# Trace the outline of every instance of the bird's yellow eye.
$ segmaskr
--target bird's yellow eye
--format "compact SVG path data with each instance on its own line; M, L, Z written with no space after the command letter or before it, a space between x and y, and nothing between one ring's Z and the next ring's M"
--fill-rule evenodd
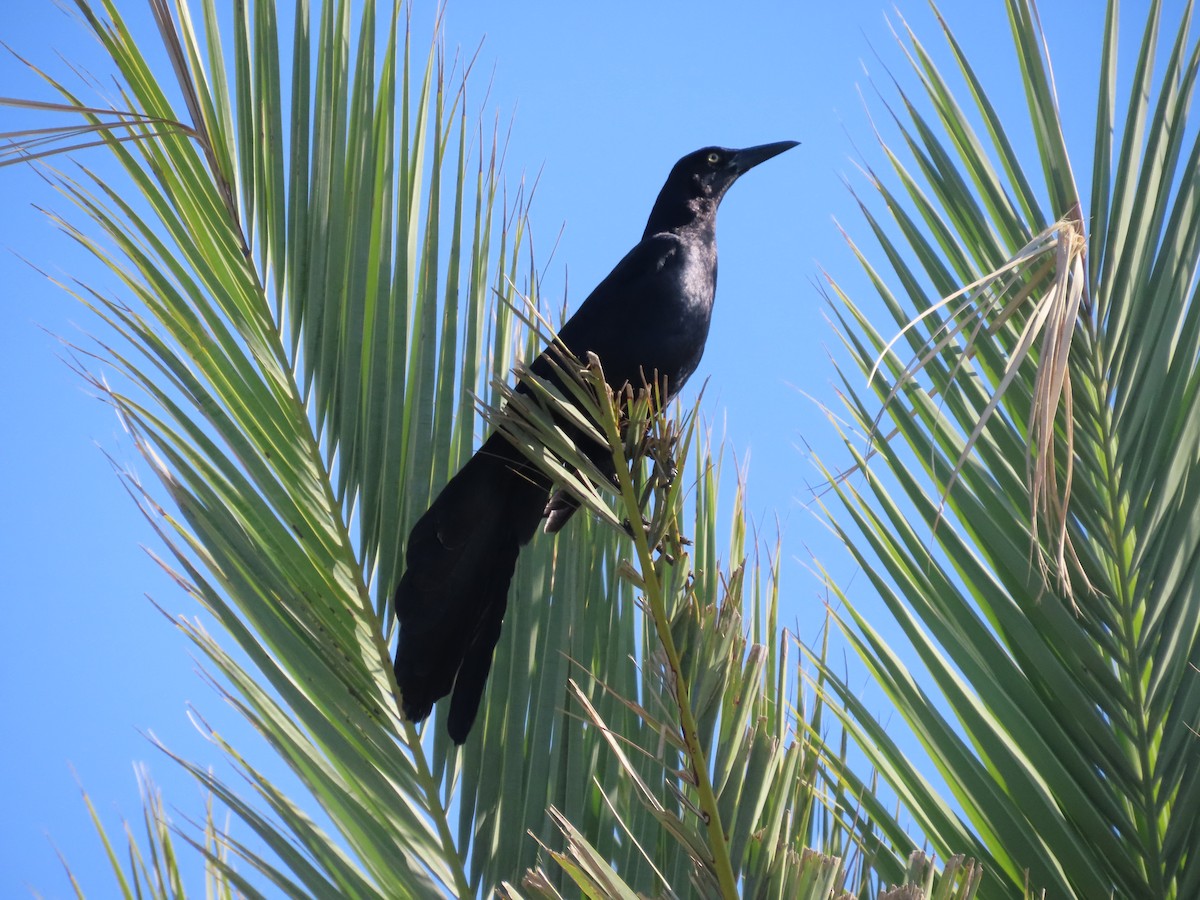
M716 152L710 152L707 156L707 162L713 165L717 164L720 160L720 155Z

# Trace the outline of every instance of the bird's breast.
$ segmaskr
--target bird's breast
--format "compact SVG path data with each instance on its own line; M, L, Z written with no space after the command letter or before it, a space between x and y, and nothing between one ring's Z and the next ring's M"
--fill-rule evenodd
M653 305L642 311L640 332L645 336L643 368L646 372L655 371L668 378L668 390L672 395L680 389L697 366L701 358L709 330L715 290L715 256L697 252L683 244L661 260L659 289Z
M707 339L715 289L716 269L715 243L703 236L660 233L644 238L593 291L560 331L559 337L578 357L592 351L600 358L607 379L614 389L627 382L638 386L654 374L667 380L669 393L677 392L697 367Z

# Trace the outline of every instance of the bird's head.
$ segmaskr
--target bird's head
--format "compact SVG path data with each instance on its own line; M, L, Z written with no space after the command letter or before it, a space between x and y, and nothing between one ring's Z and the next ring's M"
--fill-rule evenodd
M646 235L677 229L699 219L712 217L728 188L743 174L759 164L797 145L797 141L781 141L738 150L714 146L702 148L683 157L673 167L656 202L646 229Z

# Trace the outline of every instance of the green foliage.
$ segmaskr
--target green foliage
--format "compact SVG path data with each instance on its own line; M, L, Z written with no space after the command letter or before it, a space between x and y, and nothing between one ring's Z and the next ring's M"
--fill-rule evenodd
M747 553L739 495L727 550L718 541L719 460L689 417L607 394L598 368L564 362L568 385L614 453L619 484L600 478L554 423L571 410L548 384L529 405L496 387L540 339L523 321L515 285L531 283L523 207L499 208L495 145L473 127L465 88L435 51L418 63L398 5L302 2L285 22L271 0L244 3L226 25L216 1L152 5L173 72L152 72L113 0L75 2L121 73L121 97L106 111L49 78L82 125L29 135L8 160L39 159L102 141L129 183L54 175L85 223L61 226L110 267L122 296L76 287L105 331L78 365L121 415L159 484L126 483L172 555L163 563L217 626L176 618L207 660L219 689L298 778L309 796L286 796L253 760L210 729L234 777L179 758L237 824L173 831L155 794L147 793L145 855L130 834L128 862L104 839L123 895L183 896L174 843L180 838L203 854L214 895L361 896L509 895L826 897L847 889L882 896L1196 896L1200 887L1194 851L1200 799L1194 726L1200 719L1197 488L1200 317L1190 291L1200 257L1200 144L1188 122L1200 57L1187 7L1164 61L1155 61L1162 11L1153 3L1125 105L1118 110L1116 3L1107 12L1088 204L1078 195L1036 12L1029 0L1007 0L1038 158L1023 167L963 48L944 32L970 103L963 105L914 34L905 40L923 100L904 95L893 122L911 162L882 142L893 176L871 178L893 221L860 204L891 273L858 254L914 363L908 363L835 283L841 333L874 398L844 375L852 474L830 478L832 521L926 671L919 679L864 615L858 598L834 586L837 626L920 741L951 792L945 797L815 647L799 653L778 626L778 572ZM484 430L476 397L514 440L583 498L592 515L571 523L570 546L541 535L520 559L509 616L475 733L462 750L449 746L440 716L419 730L401 717L390 665L391 589L403 564L403 535ZM915 846L922 839L946 862L940 875ZM873 775L849 764L848 740L864 752ZM903 813L879 800L876 778L897 794Z
M965 52L945 30L952 58L972 100L964 108L916 35L905 34L910 59L925 96L921 102L904 94L894 124L915 170L884 142L893 177L871 177L893 220L887 226L864 201L863 212L893 274L886 278L863 250L858 256L920 366L906 366L856 304L837 287L842 334L860 371L881 371L871 388L885 402L886 440L854 377L842 376L851 426L874 436L870 459L850 430L844 435L861 474L831 479L836 526L926 671L911 674L852 594L839 591L841 629L948 784L950 797L928 782L835 672L825 670L833 709L937 853L970 852L988 871L980 896L1021 896L1029 886L1056 896L1193 896L1200 885L1195 849L1200 764L1194 727L1200 716L1200 601L1193 494L1197 487L1200 314L1191 288L1200 253L1194 210L1200 190L1200 142L1189 119L1200 58L1188 4L1159 63L1161 4L1153 3L1124 107L1118 103L1116 3L1107 11L1088 207L1078 197L1036 10L1028 0L1008 0L1009 11L1038 157L1022 166ZM878 859L881 873L899 872L909 839L894 815L864 793L861 777L835 764L840 795L859 797L895 857ZM1044 308L1050 268L1082 303L1033 346L1025 342ZM1001 304L978 280L1002 268L1049 227L1056 246L1022 261L1010 304ZM1063 531L1040 529L1036 500L1038 467L1067 491L1055 495ZM963 306L937 309L909 327L909 319L965 284L973 285ZM1068 265L1062 251L1083 235L1085 265ZM1040 389L1050 373L1067 402L1051 403ZM1067 73L1072 97L1091 73Z
M705 594L702 573L694 571L680 527L683 478L679 473L693 444L694 413L681 426L653 400L652 390L613 392L607 387L600 362L592 355L586 365L564 354L555 365L559 385L524 372L527 394L505 389L505 407L489 409L489 416L532 461L561 483L571 483L589 511L622 535L632 522L633 558L620 566L618 575L639 591L657 638L641 649L642 684L625 683L620 668L607 671L603 691L630 719L616 729L573 679L576 700L620 767L612 785L598 782L611 821L584 834L557 809L553 815L566 839L566 850L551 856L591 896L613 895L613 885L656 883L657 891L672 896L733 897L780 897L819 867L825 894L841 881L841 859L803 854L820 801L814 791L814 754L798 725L782 684L777 695L767 673L787 669L786 644L747 646L744 621L748 610L775 622L779 586L774 576L747 610L745 565L723 574L716 594ZM610 446L616 484L568 437L567 425L587 442ZM590 834L623 833L626 859L614 872L608 864L613 855L594 846ZM703 493L716 488L711 459L704 453L696 476ZM548 877L539 869L525 880L543 896L553 896ZM818 731L822 705L816 704L807 731ZM605 492L616 495L617 515L606 505ZM763 585L754 571L750 583Z
M216 880L251 895L388 897L479 894L578 844L576 834L641 890L735 890L734 871L776 886L790 883L816 809L810 752L790 713L788 643L776 636L777 582L746 571L740 506L728 563L718 557L717 470L703 440L681 440L658 418L663 454L692 453L694 477L661 485L657 542L680 531L686 490L695 491L686 527L696 546L661 574L643 534L635 543L636 579L612 511L593 503L596 520L572 522L569 548L542 536L521 557L504 635L473 739L460 751L448 745L440 715L419 730L401 718L390 662L391 599L409 526L469 451L481 426L474 407L538 341L513 312L527 268L522 208L497 209L496 151L469 125L465 84L451 85L436 52L417 65L396 4L381 15L374 2L299 4L289 29L270 0L240 6L226 35L216 0L203 0L197 22L185 4L153 6L174 79L152 72L114 2L78 7L121 73L123 97L111 113L55 86L85 125L31 136L23 152L67 152L99 138L133 186L55 176L85 221L61 226L109 266L126 301L86 287L77 293L107 330L97 353L81 349L79 367L121 416L159 483L154 487L125 476L131 493L172 554L163 565L218 626L176 619L204 656L221 693L289 767L310 796L287 796L246 752L203 724L229 765L219 770L177 758L254 839L222 832L195 841ZM170 847L165 817L156 811L152 848ZM675 705L671 687L687 678L694 700ZM646 626L641 603L657 607L660 632ZM182 893L166 881L150 893Z

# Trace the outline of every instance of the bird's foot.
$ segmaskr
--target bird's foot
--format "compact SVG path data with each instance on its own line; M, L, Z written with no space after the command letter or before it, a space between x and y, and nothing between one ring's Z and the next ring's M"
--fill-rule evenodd
M622 528L630 538L637 538L632 525L628 519L627 519L622 522ZM651 522L643 516L641 519L641 525L643 534L649 533Z
M673 565L678 559L672 548L681 548L693 545L692 541L684 536L676 534L669 543L667 534L650 548L651 552L668 563ZM652 528L652 522L642 516L641 523L643 535L649 535ZM625 520L622 524L622 529L632 538L636 538L636 534L629 520Z
M669 454L662 458L656 455L654 459L654 466L652 472L652 481L662 487L669 489L674 483L678 473L678 468L674 457Z

